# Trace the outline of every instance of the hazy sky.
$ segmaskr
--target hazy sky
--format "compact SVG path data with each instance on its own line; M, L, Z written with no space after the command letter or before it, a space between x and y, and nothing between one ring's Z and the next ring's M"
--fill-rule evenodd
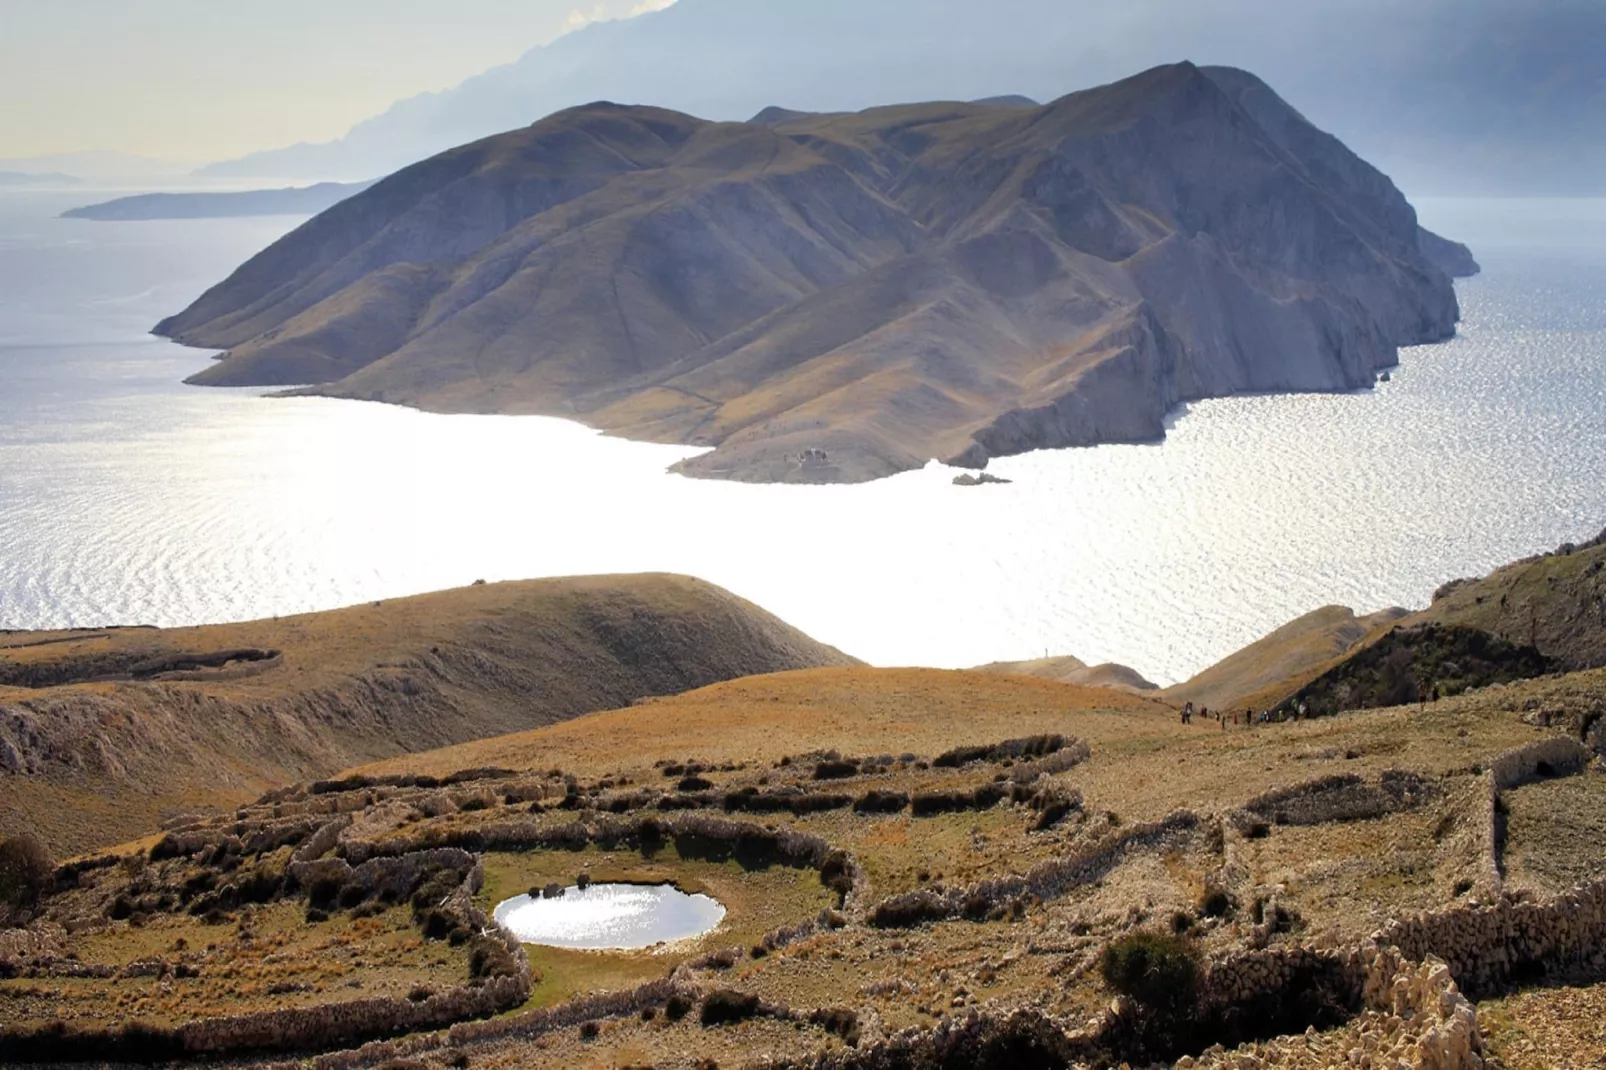
M0 159L98 148L198 161L216 159L304 140L330 140L403 97L456 84L590 20L668 6L664 0L4 0L0 4Z

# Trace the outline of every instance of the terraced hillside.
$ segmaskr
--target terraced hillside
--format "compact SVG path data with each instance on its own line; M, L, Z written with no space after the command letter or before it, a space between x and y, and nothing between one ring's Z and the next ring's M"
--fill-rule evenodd
M996 674L835 668L748 678L526 732L372 764L323 782L273 792L229 818L176 826L157 841L60 867L19 930L0 936L0 1059L166 1058L232 1065L269 1058L318 1067L715 1066L876 1067L977 1066L1383 1066L1586 1065L1606 1048L1583 1040L1606 967L1606 884L1597 839L1606 811L1600 722L1586 714L1606 702L1606 674L1599 671L1495 687L1433 704L1258 727L1179 723L1172 708L1140 696ZM572 952L522 945L488 920L498 901L532 888L551 895L589 880L667 882L716 895L729 913L709 935L634 952ZM1136 986L1112 1001L1123 957L1142 947L1188 965L1171 991Z

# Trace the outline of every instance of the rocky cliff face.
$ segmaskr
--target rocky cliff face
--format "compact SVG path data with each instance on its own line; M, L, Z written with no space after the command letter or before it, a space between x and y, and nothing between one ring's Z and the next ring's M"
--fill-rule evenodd
M1304 119L1251 74L1179 63L1036 108L932 103L841 115L767 114L751 124L712 124L658 109L592 105L419 163L324 213L261 254L157 331L189 344L229 350L194 382L223 385L311 385L311 392L450 410L566 415L629 437L717 447L681 466L690 475L804 482L867 480L941 459L968 466L1027 449L1159 438L1166 411L1180 401L1249 390L1345 390L1369 385L1402 346L1449 338L1459 315L1450 275L1476 270L1467 249L1421 230L1411 207L1389 180Z

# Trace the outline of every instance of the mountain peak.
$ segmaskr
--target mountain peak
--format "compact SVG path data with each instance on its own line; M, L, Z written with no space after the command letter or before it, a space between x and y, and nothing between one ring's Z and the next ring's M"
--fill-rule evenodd
M783 134L760 124L713 123L663 109L594 103L444 154L398 173L290 234L159 329L183 342L229 351L194 381L218 385L316 384L310 392L445 410L562 414L628 437L716 447L680 467L690 474L740 479L820 482L872 479L943 458L972 467L1020 450L1159 438L1166 411L1180 399L1267 389L1337 390L1366 386L1402 345L1447 338L1458 316L1454 293L1404 199L1388 180L1328 136L1291 119L1269 92L1241 106L1193 63L1162 66L1033 111L945 102L788 118Z

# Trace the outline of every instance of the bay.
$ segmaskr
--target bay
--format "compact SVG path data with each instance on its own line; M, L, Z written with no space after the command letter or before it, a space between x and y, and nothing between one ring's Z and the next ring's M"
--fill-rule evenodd
M856 488L751 486L680 479L664 468L696 450L620 441L564 421L525 417L443 416L372 404L182 386L210 358L145 333L300 220L282 218L113 224L55 218L78 194L0 194L0 628L203 623L295 613L490 580L602 572L683 571L731 588L823 640L877 664L963 665L1056 653L1129 664L1162 683L1181 679L1293 617L1322 604L1423 606L1442 582L1599 532L1606 510L1606 201L1421 201L1425 223L1472 245L1486 272L1458 285L1466 322L1453 342L1405 350L1391 381L1355 394L1239 397L1195 403L1173 415L1164 444L1040 452L993 463L1011 485L958 488L940 465Z

